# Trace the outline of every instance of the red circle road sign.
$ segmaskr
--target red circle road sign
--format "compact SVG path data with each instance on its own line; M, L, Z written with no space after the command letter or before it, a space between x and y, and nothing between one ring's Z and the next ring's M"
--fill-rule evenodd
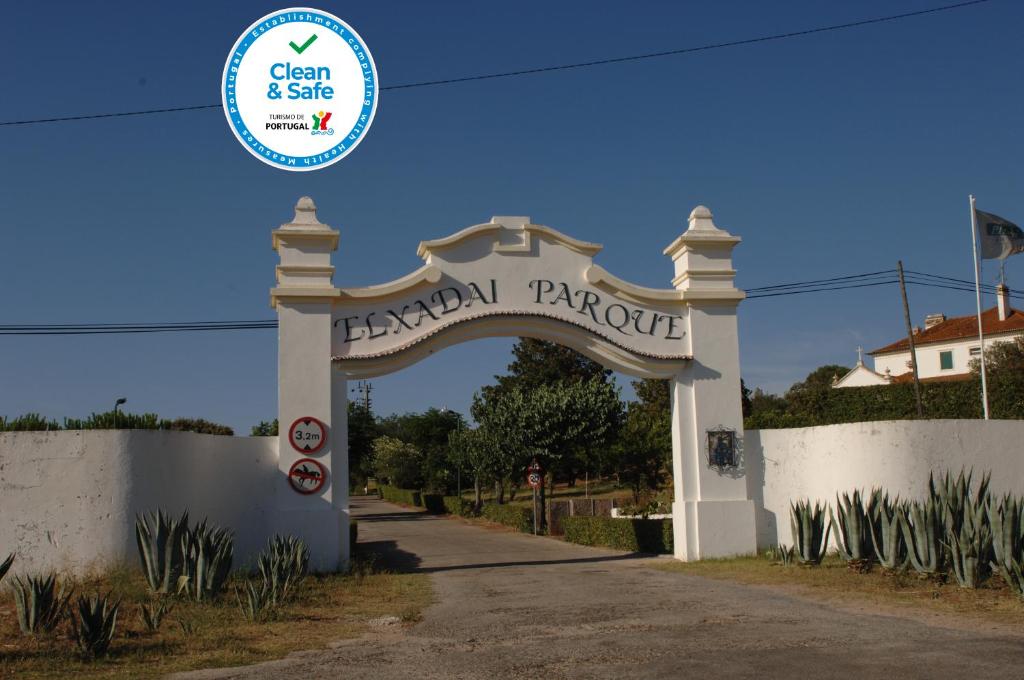
M289 440L294 449L301 453L309 455L317 452L326 444L327 434L327 429L324 423L315 418L309 416L305 416L295 420L289 430Z
M295 491L302 494L314 494L323 487L327 474L325 467L317 461L309 458L296 461L289 470L289 482Z

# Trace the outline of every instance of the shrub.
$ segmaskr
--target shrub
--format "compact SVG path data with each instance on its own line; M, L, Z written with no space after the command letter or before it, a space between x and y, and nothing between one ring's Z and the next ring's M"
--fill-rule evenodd
M202 419L196 418L178 418L173 420L162 420L160 423L160 429L174 431L186 431L198 433L230 436L234 435L233 428Z
M380 488L383 500L394 503L415 507L423 507L422 495L420 491L416 490L403 489L391 486L384 486Z
M508 526L520 532L529 533L533 531L533 510L526 507L507 504L495 504L491 503L484 506L481 514L485 519Z
M55 420L49 420L37 413L28 413L8 420L6 417L0 416L0 432L7 431L52 431L61 429L60 424Z
M429 512L439 514L444 514L446 511L443 495L439 494L421 493L421 500L424 508Z
M473 502L459 496L444 496L442 500L445 512L459 516L469 516L473 514Z
M666 519L658 520L581 516L563 518L564 536L566 541L584 545L608 547L614 549L658 554L673 552L673 537L672 520Z

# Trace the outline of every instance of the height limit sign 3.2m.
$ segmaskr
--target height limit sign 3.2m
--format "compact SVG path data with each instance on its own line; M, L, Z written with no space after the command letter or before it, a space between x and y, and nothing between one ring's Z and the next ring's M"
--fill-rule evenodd
M316 418L306 416L295 420L290 427L288 437L293 448L303 454L312 454L317 452L325 445L327 438L326 426Z

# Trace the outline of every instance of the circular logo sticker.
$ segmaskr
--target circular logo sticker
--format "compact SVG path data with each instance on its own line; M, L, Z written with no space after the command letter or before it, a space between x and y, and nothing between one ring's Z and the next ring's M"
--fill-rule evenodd
M327 473L323 465L312 459L300 459L293 464L289 471L289 482L295 491L302 494L314 494L323 487Z
M228 57L223 74L222 95L224 111L234 135L250 153L269 165L290 171L311 171L333 164L348 155L364 138L373 120L377 105L377 73L371 53L359 35L341 19L320 9L290 8L271 13L252 24L237 40Z

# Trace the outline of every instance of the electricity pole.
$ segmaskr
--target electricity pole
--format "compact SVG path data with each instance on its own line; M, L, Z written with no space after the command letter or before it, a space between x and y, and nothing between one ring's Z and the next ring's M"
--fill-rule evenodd
M911 361L911 367L913 375L913 382L917 416L920 419L924 417L920 389L920 385L913 328L912 327L908 300L906 290L902 261L899 259L897 268L905 320L908 337Z

